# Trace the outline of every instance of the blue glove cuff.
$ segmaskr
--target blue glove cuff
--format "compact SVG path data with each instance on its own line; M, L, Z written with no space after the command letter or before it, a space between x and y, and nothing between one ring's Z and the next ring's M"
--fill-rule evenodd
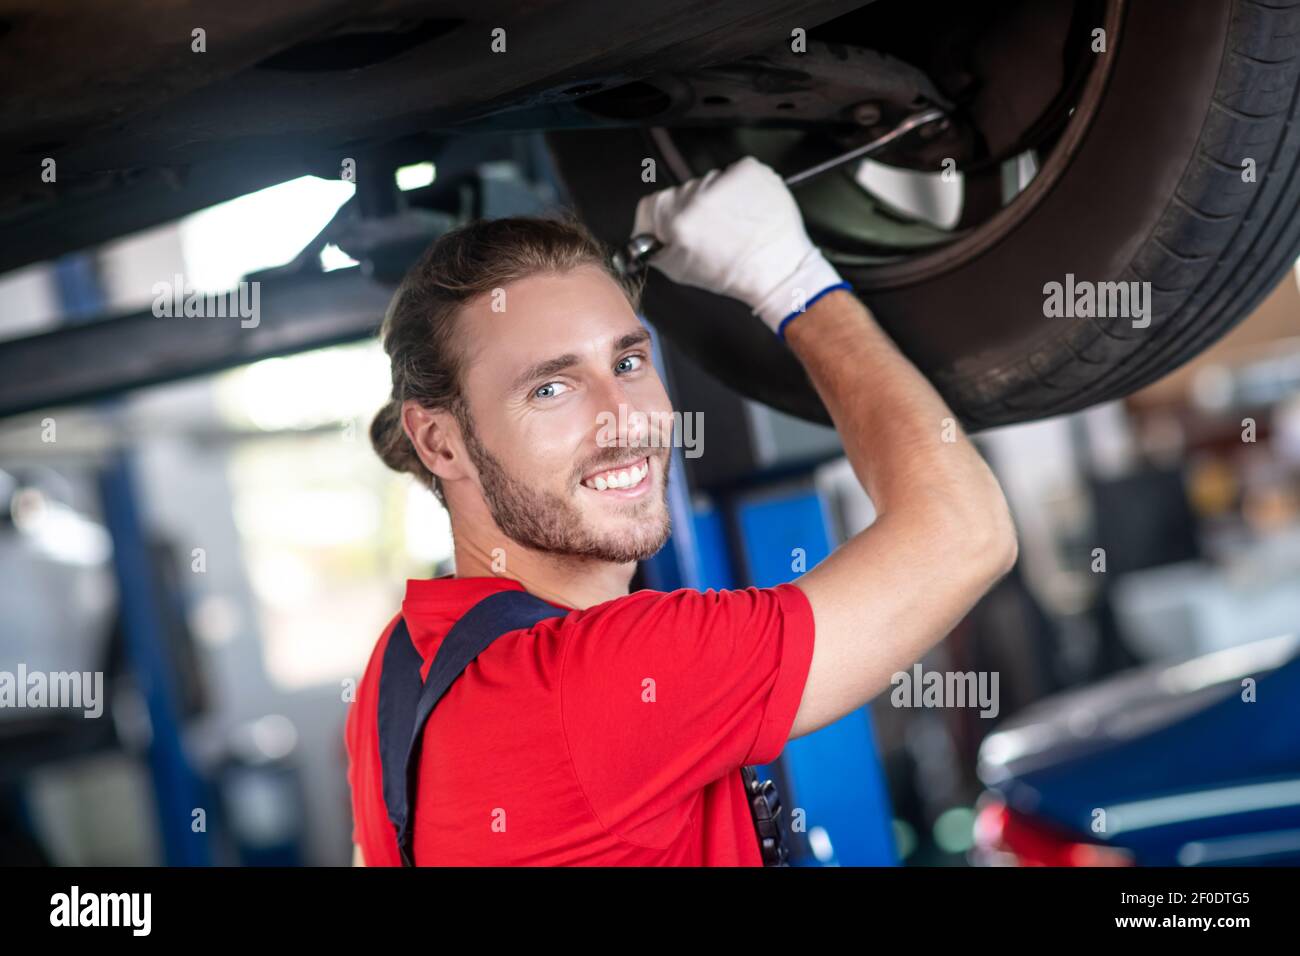
M841 281L822 290L807 300L802 310L795 310L781 320L777 329L777 336L784 343L785 339L785 328L793 319L802 314L812 305L821 298L830 292L841 289L852 291L852 284L846 281Z

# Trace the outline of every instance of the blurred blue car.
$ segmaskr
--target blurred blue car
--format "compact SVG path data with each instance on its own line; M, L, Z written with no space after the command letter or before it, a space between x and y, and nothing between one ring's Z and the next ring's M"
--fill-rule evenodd
M1300 636L1292 635L1250 643L1183 662L1141 668L1088 687L1049 698L1014 715L982 743L978 774L988 789L978 802L972 862L978 865L1143 866L1300 865Z

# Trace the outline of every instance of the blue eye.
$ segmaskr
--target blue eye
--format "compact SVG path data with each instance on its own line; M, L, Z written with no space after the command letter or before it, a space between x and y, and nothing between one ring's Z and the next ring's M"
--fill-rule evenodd
M551 382L539 387L532 394L537 398L550 398L555 397L559 393L554 390L558 388L561 389L568 387L558 382ZM547 390L551 390L548 395Z
M640 367L643 361L643 357L639 355L629 355L620 360L615 368L620 371L633 371ZM636 363L630 368L626 368L630 363Z

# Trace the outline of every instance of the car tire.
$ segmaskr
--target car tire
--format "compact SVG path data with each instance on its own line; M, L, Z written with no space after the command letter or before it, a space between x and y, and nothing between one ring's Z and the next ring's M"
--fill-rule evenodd
M1063 414L1126 395L1163 376L1202 351L1246 316L1292 267L1300 250L1300 125L1296 121L1300 80L1300 3L1241 0L1129 0L1111 5L1105 83L1085 128L1066 130L1058 174L1030 187L990 221L947 246L893 264L841 266L841 272L908 357L928 376L968 430ZM791 352L737 302L674 284L652 269L644 298L645 314L661 331L712 375L750 398L813 421L830 421L810 382ZM659 170L670 166L645 129L561 131L547 135L557 170L579 212L606 243L622 243L629 233L640 196L671 183L642 183L642 160L656 157ZM1049 316L1045 290L1071 276L1077 281L1150 283L1150 324L1120 318Z

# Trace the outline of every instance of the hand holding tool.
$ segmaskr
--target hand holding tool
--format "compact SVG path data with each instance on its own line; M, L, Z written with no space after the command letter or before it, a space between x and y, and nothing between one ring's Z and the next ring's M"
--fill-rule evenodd
M809 168L785 177L782 181L787 188L796 186L854 160L867 156L912 131L944 118L943 110L929 109L910 116L892 130L878 138ZM634 276L642 272L653 256L665 245L655 234L641 229L643 223L642 208L649 199L674 190L665 190L644 198L638 208L637 221L632 238L612 256L615 267L625 276ZM689 186L702 186L719 172L713 171L700 179L694 180L674 189L685 190Z

